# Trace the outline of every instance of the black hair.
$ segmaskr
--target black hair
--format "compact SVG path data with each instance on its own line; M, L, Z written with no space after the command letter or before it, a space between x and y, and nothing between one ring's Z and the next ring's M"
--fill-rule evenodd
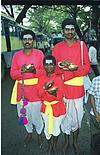
M66 25L74 25L74 26L76 30L76 23L74 19L65 18L67 19L63 20L62 25L62 29L64 29Z
M21 32L21 41L23 38L23 36L28 34L32 35L34 41L35 39L35 34L32 30L28 29Z
M91 41L90 44L90 46L92 46L96 47L96 42L95 41Z
M50 55L46 55L43 60L43 66L45 64L46 60L52 60L55 66L56 66L56 60L54 56Z

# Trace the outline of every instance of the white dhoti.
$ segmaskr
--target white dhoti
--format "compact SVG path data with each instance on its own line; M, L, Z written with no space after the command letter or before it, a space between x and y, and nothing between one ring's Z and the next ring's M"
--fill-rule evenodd
M81 128L81 123L83 116L83 97L80 98L76 99L66 99L66 115L62 122L61 127L62 132L68 134L66 135L70 135L71 130L73 132L77 130L79 128Z
M29 103L25 106L24 106L26 109L26 115L28 119L28 123L25 125L24 125L28 133L32 133L33 131L33 124L35 126L36 130L37 133L40 134L41 134L43 127L43 121L42 116L40 110L41 106L41 102L39 101L35 102L27 102ZM21 113L20 115L20 110L22 107L19 101L17 104L17 109L18 115L20 118Z
M47 140L49 140L53 134L53 136L58 136L60 133L61 132L60 129L61 124L64 117L64 115L62 115L58 117L53 117L53 123L52 134L49 134L48 131L48 121L49 123L48 119L48 115L47 115L43 113L41 113L44 120L45 125L44 130L45 135Z

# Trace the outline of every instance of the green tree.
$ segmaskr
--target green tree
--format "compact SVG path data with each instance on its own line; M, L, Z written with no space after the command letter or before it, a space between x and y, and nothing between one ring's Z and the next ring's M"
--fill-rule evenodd
M76 22L77 26L77 33L80 39L82 39L84 38L86 33L89 32L90 25L90 21L92 21L93 24L96 31L97 37L99 40L98 33L99 29L98 27L100 20L99 15L100 9L98 5L76 5L54 5L50 6L46 5L42 6L38 5L8 5L3 5L3 6L7 13L8 14L14 18L18 23L22 23L23 25L23 20L25 17L29 20L30 24L30 28L34 30L36 33L41 32L48 35L54 31L58 32L61 31L61 23L65 18L69 17L73 18ZM86 10L87 6L89 8L87 12ZM17 14L17 16L15 19L15 14Z

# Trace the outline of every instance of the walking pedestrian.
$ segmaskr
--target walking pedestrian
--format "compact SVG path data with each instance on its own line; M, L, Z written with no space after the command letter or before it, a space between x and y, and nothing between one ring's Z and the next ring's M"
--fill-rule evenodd
M65 39L61 42L55 45L52 51L52 55L56 58L58 66L56 69L56 73L62 75L64 82L64 89L66 106L67 110L66 117L63 122L61 126L62 130L64 134L65 143L63 149L62 148L62 153L63 155L66 154L69 144L69 137L72 130L73 136L73 146L76 154L78 155L80 154L80 150L78 142L79 129L81 128L81 124L83 116L83 98L84 94L83 77L84 75L88 74L89 70L90 70L90 66L88 54L88 50L85 43L83 41L83 47L84 51L83 56L83 66L82 63L81 49L80 40L77 40L75 36L76 34L76 25L74 20L72 19L65 19L62 23L62 31L64 38Z
M35 34L33 31L29 30L24 30L21 34L21 38L23 45L24 49L19 51L14 54L11 67L10 74L12 79L16 81L14 86L11 100L11 104L17 104L17 110L19 119L21 124L24 124L27 134L24 140L26 146L32 139L33 126L34 124L38 137L38 141L40 145L41 141L41 135L43 127L43 122L42 117L40 112L41 102L38 95L37 91L37 87L38 81L37 74L39 74L43 68L43 64L42 64L44 56L42 51L33 48L33 44L35 40ZM27 120L22 120L22 114L27 116ZM24 102L23 97L23 95L25 100Z

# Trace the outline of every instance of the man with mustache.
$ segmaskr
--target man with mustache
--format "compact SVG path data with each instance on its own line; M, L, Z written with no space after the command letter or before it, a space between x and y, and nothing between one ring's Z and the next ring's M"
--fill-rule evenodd
M43 52L32 47L35 40L35 34L33 31L29 30L24 30L21 34L21 38L24 49L19 51L14 54L11 67L10 74L12 79L16 81L15 86L17 86L13 88L13 91L11 100L11 104L17 104L17 108L18 116L20 119L20 123L24 125L27 132L27 134L24 141L25 143L25 147L32 139L33 126L34 124L38 137L39 145L41 142L41 134L43 127L43 121L40 112L41 102L38 96L37 89L38 80L37 75L40 74L40 73L43 68L43 59L44 57ZM23 123L23 120L21 120L22 112L27 117L27 121ZM23 99L24 98L25 100L25 105L22 104L24 104ZM26 100L27 102L29 104L26 104ZM23 110L22 110L24 107L24 113ZM15 94L16 92L16 96Z
M83 98L84 94L83 77L84 75L88 74L89 70L90 70L90 66L88 54L88 50L85 43L83 41L83 64L82 64L81 45L80 40L76 39L76 25L74 20L72 19L65 19L62 23L62 31L64 38L65 39L61 42L55 45L52 51L52 54L56 59L59 67L56 68L56 73L61 75L63 78L64 84L64 88L65 98L64 100L66 104L66 112L67 110L66 116L62 124L62 130L64 134L65 139L65 143L62 152L62 154L66 154L69 144L69 137L72 131L73 135L73 146L76 154L79 155L80 155L80 149L78 144L78 140L79 130L81 127L81 123L83 116Z

